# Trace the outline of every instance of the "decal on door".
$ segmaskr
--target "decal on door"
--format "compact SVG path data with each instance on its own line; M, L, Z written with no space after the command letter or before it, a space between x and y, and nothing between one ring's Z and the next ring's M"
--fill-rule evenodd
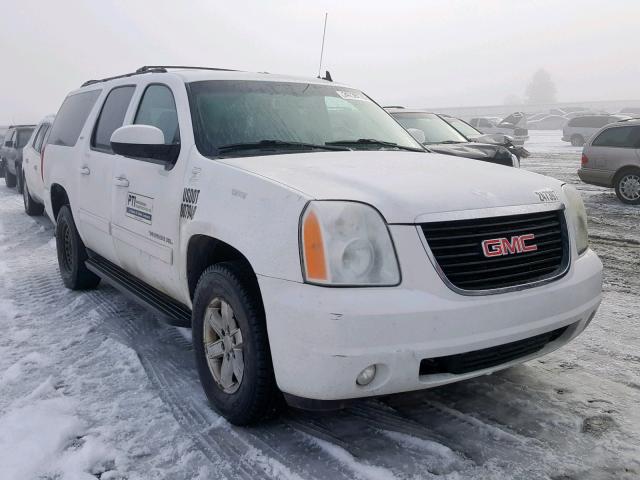
M184 188L182 202L180 210L180 218L192 220L194 217L196 212L198 199L200 191L199 189L189 188Z
M149 224L152 224L153 210L153 198L133 192L129 192L127 197L126 214L127 217Z

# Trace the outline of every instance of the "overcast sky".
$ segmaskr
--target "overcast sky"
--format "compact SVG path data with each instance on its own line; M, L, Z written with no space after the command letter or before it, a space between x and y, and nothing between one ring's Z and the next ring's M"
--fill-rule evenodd
M639 99L640 59L640 0L544 0L522 2L513 0L367 1L326 0L312 1L116 0L0 0L0 44L3 51L0 70L0 124L15 122L37 122L44 114L55 113L66 94L87 79L121 74L146 64L190 64L313 76L317 74L324 11L329 13L324 63L334 79L362 89L381 103L436 107L501 104L509 94L523 96L528 79L539 67L548 70L557 85L559 101Z

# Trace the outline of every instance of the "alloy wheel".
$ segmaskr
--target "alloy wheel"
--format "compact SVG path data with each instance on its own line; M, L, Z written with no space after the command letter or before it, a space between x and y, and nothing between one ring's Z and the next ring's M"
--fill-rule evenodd
M629 201L637 201L640 197L640 176L636 174L628 174L623 177L620 181L619 191L623 198Z
M203 324L203 339L206 358L209 369L217 385L227 394L231 394L237 391L241 384L244 373L243 342L241 330L238 325L232 307L223 299L216 297L210 302L205 313L205 320Z

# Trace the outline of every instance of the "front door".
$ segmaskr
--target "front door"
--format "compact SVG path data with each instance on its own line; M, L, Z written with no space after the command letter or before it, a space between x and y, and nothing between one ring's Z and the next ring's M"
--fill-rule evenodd
M116 156L112 209L112 236L119 264L126 270L147 283L168 294L179 294L176 290L178 271L176 265L179 235L179 218L184 179L184 166L187 154L183 148L175 165L165 165L143 159ZM150 125L162 130L166 144L180 144L180 125L185 119L179 117L174 96L181 93L186 106L186 93L183 86L178 81L174 86L169 79L167 84L152 83L141 86L141 93L132 123Z
M77 221L80 232L84 241L87 246L112 262L116 261L116 257L111 236L111 201L115 156L111 148L110 141L111 134L122 125L135 89L133 85L117 86L109 91L91 133L90 141L85 143L85 149L80 166L78 186L81 202L77 207Z

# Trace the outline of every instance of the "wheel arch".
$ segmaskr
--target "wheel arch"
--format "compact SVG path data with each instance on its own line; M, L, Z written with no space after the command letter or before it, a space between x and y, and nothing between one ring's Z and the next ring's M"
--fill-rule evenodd
M209 267L218 263L229 261L237 261L246 265L250 270L255 280L255 285L259 293L260 291L255 271L247 257L239 250L233 246L219 239L203 234L195 234L189 238L186 255L186 275L190 297L193 301L197 284L203 272Z
M51 203L53 218L56 219L60 210L62 206L66 205L70 205L69 197L66 190L60 184L54 183L50 188Z
M617 169L613 177L613 181L614 185L619 181L621 176L628 172L635 172L640 173L640 166L632 164L628 164L621 167Z

